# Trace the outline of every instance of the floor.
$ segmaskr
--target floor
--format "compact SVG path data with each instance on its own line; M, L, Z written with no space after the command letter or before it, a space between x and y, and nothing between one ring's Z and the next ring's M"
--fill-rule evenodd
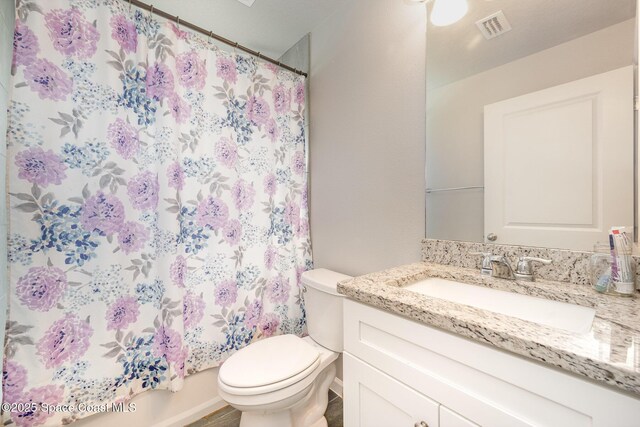
M240 412L229 406L227 406L185 427L238 427L240 422ZM329 403L325 415L329 427L343 427L343 403L341 398L332 391L329 391Z

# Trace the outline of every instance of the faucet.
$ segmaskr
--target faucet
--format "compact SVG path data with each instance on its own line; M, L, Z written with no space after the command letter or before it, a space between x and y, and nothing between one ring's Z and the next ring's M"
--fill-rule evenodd
M508 259L503 255L494 255L489 252L474 252L470 255L475 255L482 256L482 263L481 274L509 280L535 281L532 263L536 262L546 265L550 264L552 260L523 256L519 257L516 270L514 271Z
M491 277L501 278L511 280L516 280L516 275L513 270L509 261L504 255L494 255L490 257L491 273Z

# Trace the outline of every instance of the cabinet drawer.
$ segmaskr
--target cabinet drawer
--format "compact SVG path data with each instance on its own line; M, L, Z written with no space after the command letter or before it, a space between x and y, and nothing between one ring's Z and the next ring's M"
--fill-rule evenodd
M438 427L439 404L396 380L347 353L344 353L344 426L349 427L360 427L421 426Z

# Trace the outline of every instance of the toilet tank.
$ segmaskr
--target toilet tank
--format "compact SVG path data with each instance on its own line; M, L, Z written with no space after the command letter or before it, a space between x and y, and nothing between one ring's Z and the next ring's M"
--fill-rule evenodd
M336 352L343 352L343 296L337 293L337 283L352 277L325 269L315 269L303 273L301 280L305 290L304 297L307 320L307 327L309 335L313 340L322 346Z

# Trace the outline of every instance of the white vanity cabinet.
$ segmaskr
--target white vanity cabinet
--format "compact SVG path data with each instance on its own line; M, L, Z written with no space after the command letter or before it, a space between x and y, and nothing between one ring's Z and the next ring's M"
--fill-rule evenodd
M520 426L615 427L640 426L640 400L628 394L563 371L461 337L351 300L346 300L344 306L344 418L346 427L424 427Z

